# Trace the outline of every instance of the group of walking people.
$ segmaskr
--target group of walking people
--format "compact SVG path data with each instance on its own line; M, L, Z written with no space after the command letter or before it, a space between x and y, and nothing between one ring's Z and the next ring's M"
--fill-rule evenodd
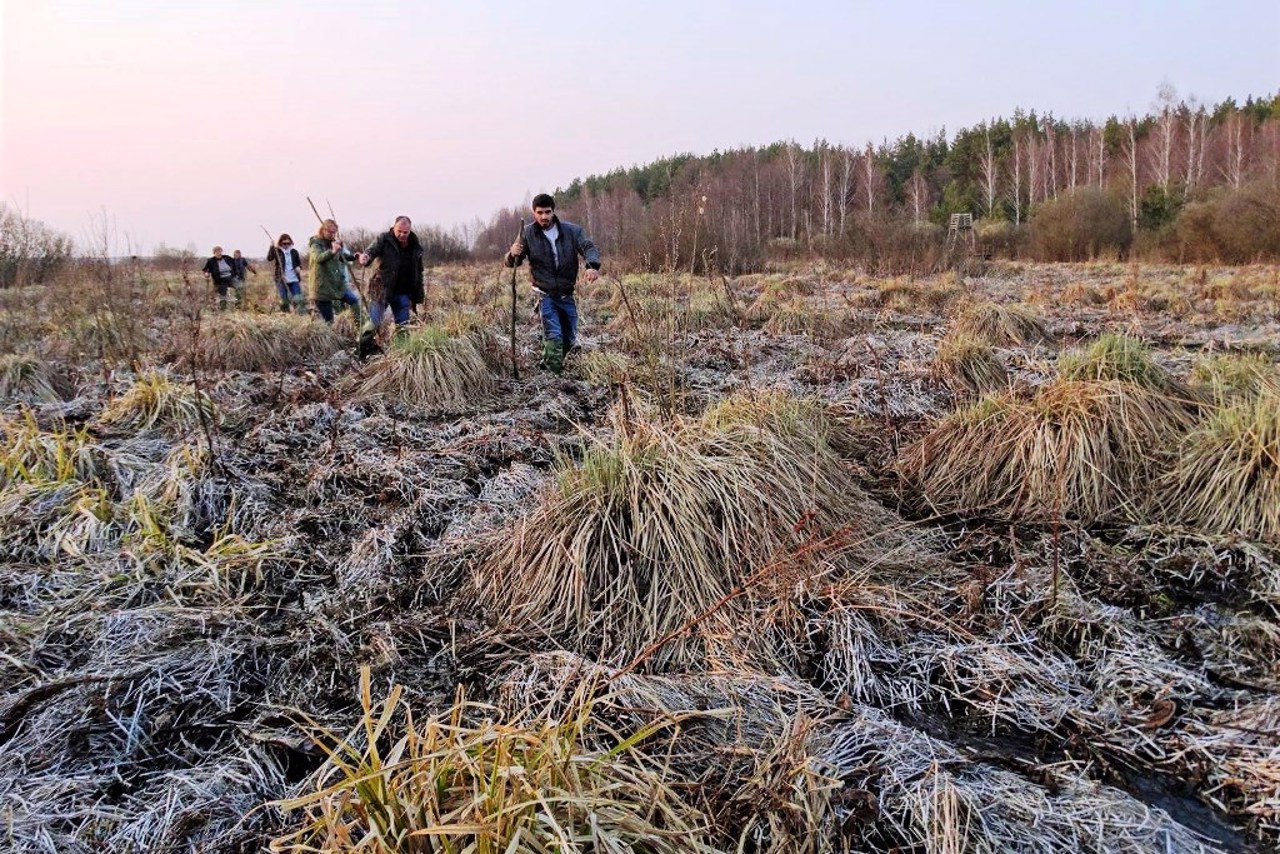
M333 323L336 307L350 306L359 328L357 354L362 358L381 352L375 338L388 312L394 321L397 335L404 334L417 307L425 302L424 251L408 216L397 216L389 230L379 235L362 251L354 252L340 239L338 222L326 218L308 242L306 259L307 294L302 293L303 257L288 234L281 234L267 252L267 262L271 264L281 312L308 312L308 301L325 323ZM532 220L511 245L504 262L513 269L528 260L531 284L543 330L542 365L557 374L562 371L565 357L573 350L577 337L578 317L574 292L582 257L588 282L595 282L601 271L599 250L580 225L558 219L553 196L543 193L532 198ZM227 309L227 292L235 290L238 307L244 307L244 273L257 273L237 249L231 258L222 255L221 247L215 247L203 270L218 288L220 308ZM377 264L361 296L352 267Z

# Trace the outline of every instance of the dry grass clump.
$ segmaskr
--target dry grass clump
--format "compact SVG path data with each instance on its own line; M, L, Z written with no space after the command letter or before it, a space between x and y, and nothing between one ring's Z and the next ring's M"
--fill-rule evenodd
M1062 354L1058 360L1058 374L1068 380L1121 381L1176 397L1188 402L1192 396L1191 390L1154 362L1146 343L1127 336L1105 332L1084 350Z
M200 392L191 384L174 380L168 372L163 370L148 370L139 374L128 390L109 404L99 416L99 422L105 426L135 429L150 429L157 426L172 427L184 432L196 428L203 417L211 422L217 420L217 410L211 398L205 392Z
M692 292L684 309L679 318L680 327L687 332L698 332L715 329L724 329L734 324L736 319L734 309L723 293L715 290L698 289Z
M841 319L822 307L810 304L801 296L797 295L791 299L776 306L762 327L764 331L773 335L787 334L792 335L804 334L816 338L826 338L838 336L843 330Z
M1204 275L1202 281L1197 283L1198 298L1205 300L1211 300L1217 303L1225 302L1230 303L1247 302L1254 299L1251 277L1243 271L1219 274L1211 277Z
M1207 388L1215 400L1226 401L1239 397L1258 394L1265 388L1280 389L1280 369L1264 355L1255 353L1229 353L1216 355L1197 361L1192 370L1192 378L1199 384Z
M1042 317L1030 307L1020 304L1001 304L989 302L982 302L968 305L957 318L953 330L996 346L1020 346L1053 343L1054 339Z
M1214 532L1280 541L1280 390L1266 389L1252 396L1218 407L1189 433L1179 447L1177 461L1165 480L1171 499L1173 517Z
M1191 423L1187 411L1175 401L1143 387L1115 381L1076 381L1059 379L1042 386L1033 398L1027 401L1010 394L987 398L952 414L900 454L901 471L918 485L929 504L940 510L963 513L990 513L1002 517L1041 520L1070 517L1088 522L1140 513L1149 496L1149 482L1161 463L1161 449L1173 447Z
M1066 286L1063 290L1061 296L1061 302L1074 305L1092 307L1101 306L1107 304L1107 298L1098 289L1091 285L1077 281Z
M890 310L904 313L912 311L920 305L920 289L913 283L907 280L894 278L877 284L879 295L878 305Z
M466 702L460 693L451 708L424 719L417 718L397 685L383 702L372 701L368 668L361 675L362 720L345 738L313 723L315 736L330 758L312 777L313 793L277 803L286 812L303 811L300 829L273 840L269 849L276 852L492 852L535 851L567 854L712 852L710 819L664 779L662 766L640 753L637 746L676 721L633 732L615 732L592 718L590 706L584 703L564 718L525 713L503 722L494 707Z
M493 392L494 380L483 353L472 335L452 335L440 327L426 326L394 340L386 358L379 361L359 387L359 394L403 401L409 404L441 412L463 412L474 408L478 399Z
M928 282L916 282L911 280L894 278L878 284L877 290L869 295L860 295L855 298L860 302L867 303L900 313L908 313L926 310L937 312L945 308L961 296L962 290L956 283L955 277L951 276Z
M1008 386L1008 372L993 347L981 340L959 333L952 333L943 337L939 344L937 353L933 362L933 371L957 394L973 394L980 395L1000 391Z
M628 658L720 603L725 605L688 636L672 641L654 661L698 662L710 655L748 656L763 638L735 639L737 606L731 593L759 571L773 584L793 566L812 567L804 543L837 530L843 514L859 507L858 491L829 443L833 429L815 404L778 394L733 397L696 419L618 423L613 437L590 444L578 466L565 462L540 504L505 533L477 570L475 581L481 605L504 621L562 637L566 648Z
M921 302L928 308L936 312L943 310L960 298L964 292L956 276L952 275L927 284L920 291Z
M560 715L582 696L589 696L594 720L611 731L652 733L637 749L663 767L665 778L679 790L694 793L703 812L710 816L713 843L719 851L764 851L799 854L833 850L847 812L838 797L843 785L821 753L821 734L831 723L832 708L810 684L786 675L771 676L750 670L659 675L615 672L565 651L534 655L507 669L498 695L504 709L541 708Z
M0 402L19 401L29 403L52 403L64 399L57 389L57 379L46 361L31 353L11 353L0 356Z
M631 360L626 354L609 350L591 350L582 354L578 364L585 380L594 385L616 385L626 381L631 370Z
M287 314L254 314L238 312L218 314L202 331L199 339L198 356L200 364L228 370L257 371L275 370L325 359L344 346L344 337L332 327L312 317Z

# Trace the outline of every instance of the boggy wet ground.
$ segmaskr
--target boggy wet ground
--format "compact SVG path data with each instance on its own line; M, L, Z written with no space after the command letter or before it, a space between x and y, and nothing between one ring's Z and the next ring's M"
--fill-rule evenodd
M1206 358L1247 353L1276 368L1280 270L1011 265L921 280L874 280L834 268L801 269L728 281L631 275L583 292L583 347L560 378L525 363L519 383L506 372L502 295L487 270L438 270L432 320L469 316L494 384L458 412L361 393L361 381L392 356L359 363L346 348L257 372L183 362L191 331L180 315L157 321L137 370L82 357L53 329L7 345L41 355L56 387L46 396L17 381L6 387L0 545L0 813L13 851L249 851L297 825L298 815L263 804L309 790L325 756L302 719L345 732L359 721L358 670L367 665L376 692L401 684L421 715L450 708L458 686L501 709L522 709L602 668L630 693L600 713L630 720L641 708L726 713L737 728L695 722L663 748L682 754L669 773L718 811L722 847L743 832L754 850L1272 850L1280 832L1279 574L1275 539L1202 529L1161 516L1029 519L932 503L900 468L905 449L979 394L938 359L940 343L967 305L1014 302L1042 320L1050 341L991 344L1009 386L1028 394L1054 377L1059 356L1113 331L1146 341L1159 368L1192 384ZM638 664L594 637L539 632L493 607L476 575L594 442L612 440L621 424L692 419L721 400L775 391L816 402L834 426L825 436L851 486L827 511L846 517L811 574L734 599L735 628ZM150 364L165 365L173 382L198 386L214 410L172 408L149 424L109 416ZM813 771L807 824L792 826L794 782L757 790L759 770L790 762ZM532 353L538 333L520 317L520 351Z

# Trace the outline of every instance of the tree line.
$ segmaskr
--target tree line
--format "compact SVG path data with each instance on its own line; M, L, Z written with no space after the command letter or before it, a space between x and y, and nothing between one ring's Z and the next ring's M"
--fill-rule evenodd
M796 253L861 260L881 270L934 265L945 261L946 226L952 213L972 213L983 250L1003 256L1064 260L1133 255L1171 260L1240 262L1276 258L1280 250L1280 95L1208 105L1182 98L1166 85L1148 113L1094 122L1020 110L958 130L849 147L818 139L807 147L792 141L696 156L687 153L576 180L555 193L564 216L581 222L609 254L648 269L715 268L735 272L757 269L767 257ZM496 212L472 246L477 257L493 258L505 250L525 210L517 207Z

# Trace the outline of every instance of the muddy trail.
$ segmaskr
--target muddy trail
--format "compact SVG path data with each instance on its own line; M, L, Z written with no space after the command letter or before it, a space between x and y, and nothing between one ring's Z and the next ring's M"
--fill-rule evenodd
M539 336L520 309L521 381L509 378L505 284L493 270L448 267L432 275L431 310L410 339L363 363L352 358L352 327L252 311L218 317L175 278L139 271L89 319L62 318L51 290L0 293L0 817L7 851L457 850L471 842L530 850L813 851L1272 851L1280 840L1280 494L1280 269L998 265L923 279L881 279L821 266L729 280L633 274L582 290L582 345L559 378L530 363Z

